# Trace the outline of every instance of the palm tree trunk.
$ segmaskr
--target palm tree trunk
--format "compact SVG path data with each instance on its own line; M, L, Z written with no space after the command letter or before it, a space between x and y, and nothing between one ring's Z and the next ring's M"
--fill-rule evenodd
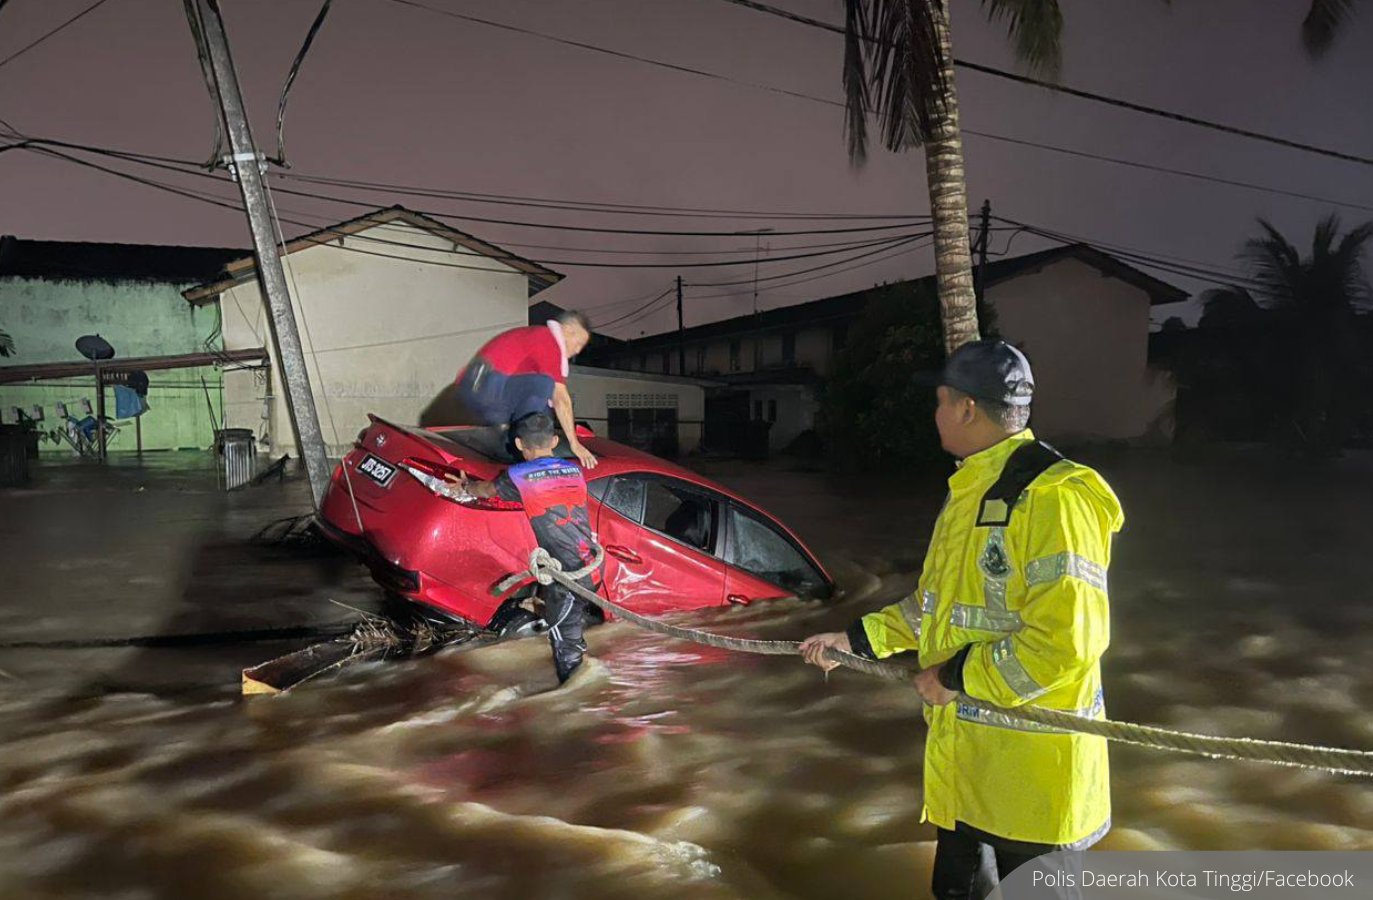
M947 91L938 114L936 132L925 143L927 179L934 236L937 287L940 300L946 352L951 353L960 346L979 337L967 207L967 194L948 14L949 0L928 0L938 33Z

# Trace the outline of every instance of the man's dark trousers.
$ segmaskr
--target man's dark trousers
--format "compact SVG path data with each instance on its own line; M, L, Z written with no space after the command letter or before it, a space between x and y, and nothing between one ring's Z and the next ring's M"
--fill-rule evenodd
M1054 851L1053 847L1036 845L1019 845L1014 848L991 846L970 835L940 828L938 834L932 882L934 900L982 900L1003 879L1020 866ZM1080 886L1083 867L1082 851L1057 852L1050 860L1045 860L1041 865L1048 864L1053 872L1073 875L1073 883ZM1064 900L1080 900L1082 895L1078 887L1058 888L1054 895Z

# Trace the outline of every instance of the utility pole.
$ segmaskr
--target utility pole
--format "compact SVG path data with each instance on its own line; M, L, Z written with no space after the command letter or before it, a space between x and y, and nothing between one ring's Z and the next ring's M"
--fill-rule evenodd
M978 249L978 256L977 269L975 277L975 295L977 303L982 303L984 298L984 283L988 249L990 217L991 208L989 200L984 200L980 211L981 225Z
M233 155L227 161L241 191L258 263L257 274L268 308L268 319L277 361L286 385L287 409L297 441L298 451L306 469L316 510L320 505L331 478L324 442L306 368L303 350L273 227L263 175L265 164L253 141L217 0L187 0L186 6L192 30L203 38L214 93L218 101Z
M761 252L761 238L764 233L771 233L774 229L770 227L756 230L755 262L753 280L753 318L754 340L753 344L754 354L754 362L753 369L757 372L761 367L761 352L762 336L758 326L758 277L759 263Z
M678 331L678 341L679 375L686 376L685 355L685 338L683 304L683 278L679 275L676 279L676 300Z

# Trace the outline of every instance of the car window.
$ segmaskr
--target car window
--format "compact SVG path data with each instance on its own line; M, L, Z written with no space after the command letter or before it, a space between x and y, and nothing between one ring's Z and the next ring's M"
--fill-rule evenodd
M731 503L728 510L729 524L729 538L725 555L726 562L801 596L822 597L829 594L828 582L788 537L756 515Z
M715 547L716 503L710 496L686 485L668 480L655 479L641 482L644 493L643 516L642 522L645 526L704 552L711 553Z
M609 483L607 487L603 487L604 495L597 495L604 504L632 521L641 523L643 519L644 497L644 482L640 479L622 476L618 476L602 480L596 483Z

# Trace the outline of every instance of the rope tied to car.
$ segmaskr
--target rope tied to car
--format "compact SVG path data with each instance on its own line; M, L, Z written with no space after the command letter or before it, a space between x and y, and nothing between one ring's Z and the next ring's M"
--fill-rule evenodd
M1092 718L1033 705L1005 708L960 693L956 701L960 707L1014 720L1024 727L1094 735L1114 742L1217 759L1245 760L1339 774L1373 777L1373 752L1277 741L1205 735L1126 722ZM531 578L541 585L559 584L586 602L650 632L711 647L752 654L783 656L800 654L800 642L738 638L682 626L641 615L586 588L579 582L600 568L604 560L604 549L593 543L593 558L578 570L564 571L562 563L541 547L531 551L528 570L513 573L501 582L500 593ZM824 655L841 666L889 681L911 684L919 668L874 660L828 647Z

